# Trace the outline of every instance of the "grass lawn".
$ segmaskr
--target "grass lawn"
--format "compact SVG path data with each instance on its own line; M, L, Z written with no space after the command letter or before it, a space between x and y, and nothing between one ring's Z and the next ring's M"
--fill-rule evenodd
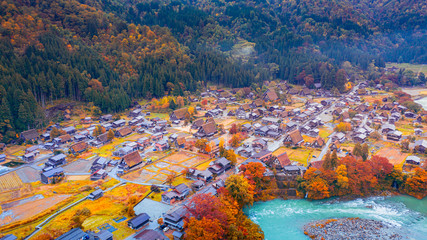
M187 185L188 186L189 186L195 181L187 179L184 175L180 175L182 176L179 176L175 178L173 183L171 184L175 186L176 186L183 183Z
M325 139L333 132L329 130L324 128L320 128L319 131L319 135L321 138Z
M293 161L303 164L305 166L307 166L307 162L309 158L309 156L313 155L313 153L317 153L321 151L319 151L311 149L304 149L300 148L302 149L297 149L293 152L289 154L288 152L288 155L290 160ZM315 154L314 154L314 155L318 156Z
M151 115L146 117L149 118L153 118L158 117L162 119L163 120L169 120L169 114L167 113L151 113Z
M287 154L290 160L305 165L303 166L307 166L307 159L309 159L309 156L313 156L313 155L317 156L320 152L319 150L306 148L291 149L291 148L282 147L272 153L274 154L273 155L277 156L285 152L287 152Z
M119 181L113 178L111 178L111 179L105 182L101 185L102 189L107 189L119 183Z
M148 197L151 199L158 202L161 202L161 198L162 192L158 193L154 193L154 192Z
M414 126L410 125L412 124L406 123L397 123L396 126L396 130L401 131L404 136L406 136L413 135L414 133Z
M199 170L203 170L202 171L207 169L210 165L209 165L211 161L207 161L207 162L201 164L197 166L198 171Z
M311 137L306 135L302 135L302 136L304 140L304 142L310 142L310 143L314 141L316 138Z

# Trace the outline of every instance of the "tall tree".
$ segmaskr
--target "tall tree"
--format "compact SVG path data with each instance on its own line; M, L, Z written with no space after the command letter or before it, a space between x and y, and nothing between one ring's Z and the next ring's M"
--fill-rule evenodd
M366 161L369 156L369 147L367 143L365 143L362 145L361 152L361 156L364 161Z
M226 188L228 191L231 197L233 197L235 201L239 204L240 207L243 207L252 205L254 200L253 196L254 194L253 189L254 191L254 186L250 184L248 180L242 176L240 175L230 175L226 180Z
M330 152L327 153L325 157L323 164L322 162L322 167L325 169L329 170L333 170L337 167L338 161L338 159L337 154L335 149L332 153L331 155Z

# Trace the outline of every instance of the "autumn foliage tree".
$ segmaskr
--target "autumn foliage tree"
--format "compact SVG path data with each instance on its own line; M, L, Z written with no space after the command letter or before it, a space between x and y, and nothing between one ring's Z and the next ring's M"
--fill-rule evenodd
M240 144L247 136L245 133L239 132L240 133L233 134L232 138L229 140L229 144L233 147L238 147Z
M257 240L264 239L264 234L257 224L254 224L241 210L239 205L225 188L220 188L218 191L218 197L208 194L198 194L194 196L190 203L186 205L189 213L188 215L189 221L186 233L186 239L242 239ZM207 226L209 225L216 225L214 226Z
M260 190L261 190L265 182L264 175L266 169L261 162L251 162L249 164L243 165L240 166L240 170L247 179L248 179L249 183L255 186L255 190L259 191Z
M351 131L352 128L350 123L342 122L341 122L335 127L335 131L340 132L346 132Z
M199 149L201 151L205 151L206 149L207 144L208 146L208 141L206 139L202 138L203 139L198 139L195 143L195 147Z
M238 203L240 207L249 206L253 204L254 199L253 194L254 196L254 186L250 184L248 180L244 177L241 175L230 175L226 180L226 188L228 191L231 197Z
M393 165L389 163L388 159L374 155L371 159L365 161L361 158L357 159L351 156L347 156L337 161L337 167L333 168L322 166L322 168L318 169L312 167L307 170L303 178L298 179L298 189L301 193L306 194L308 198L315 199L320 199L335 196L341 196L349 194L360 196L365 196L374 193L379 190L388 190L400 186L403 182L402 174L397 170L393 168Z
M166 183L171 186L174 181L176 177L176 173L172 173L168 175L167 174Z
M114 139L114 133L112 129L109 129L107 136L107 139L110 141Z
M338 159L337 154L335 149L332 153L332 154L329 152L326 154L322 164L322 167L325 169L334 170L336 167L338 163Z
M232 124L232 125L229 131L230 134L236 134L238 131L237 125L236 124Z
M191 217L193 218L190 218L186 232L186 239L193 240L199 240L212 239L214 240L221 239L224 234L224 230L221 226L219 220L215 219L208 219L204 217L200 220L195 219L197 218Z
M198 220L200 220L203 218L210 219L214 219L218 220L221 225L224 226L227 224L227 217L226 210L223 205L220 199L210 194L205 194L204 193L195 195L191 200L190 203L186 205L186 207L191 216L192 216Z
M415 168L415 173L406 180L405 185L405 191L406 193L419 199L421 199L427 196L427 172L423 169L419 168Z

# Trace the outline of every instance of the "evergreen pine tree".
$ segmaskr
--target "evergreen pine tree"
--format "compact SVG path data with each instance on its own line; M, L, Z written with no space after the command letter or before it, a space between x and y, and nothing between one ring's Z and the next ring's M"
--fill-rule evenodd
M21 103L19 106L18 111L18 119L17 119L19 123L21 129L28 129L29 127L28 123L29 125L30 114L25 106Z
M369 156L369 147L365 142L362 146L361 152L361 156L364 162L365 161L366 161Z
M360 143L356 143L356 144L353 149L352 153L354 156L361 157L362 155L362 147Z
M333 170L337 167L338 163L338 160L340 159L338 159L336 150L335 150L332 152L330 164L332 170Z
M169 103L169 107L170 109L175 110L177 108L177 104L176 104L174 99L171 99Z
M330 151L328 151L325 156L322 164L322 168L329 170L332 170L333 166L332 168L331 155Z

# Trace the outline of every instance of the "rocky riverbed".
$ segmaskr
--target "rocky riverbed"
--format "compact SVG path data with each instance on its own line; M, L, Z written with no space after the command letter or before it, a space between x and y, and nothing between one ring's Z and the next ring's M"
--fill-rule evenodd
M356 218L343 218L341 219L332 219L316 221L310 223L304 226L304 234L308 235L311 238L316 240L325 239L342 240L346 239L357 240L368 239L385 240L394 239L392 240L402 239L406 239L396 232L394 228L380 221Z

